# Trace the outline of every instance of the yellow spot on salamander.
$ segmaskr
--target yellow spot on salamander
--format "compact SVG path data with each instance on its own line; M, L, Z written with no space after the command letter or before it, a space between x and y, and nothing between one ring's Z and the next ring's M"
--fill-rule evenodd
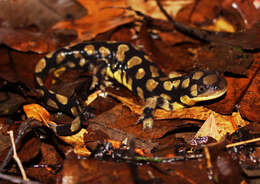
M119 62L123 62L125 58L125 51L126 53L129 49L128 45L124 44L120 44L118 47L116 54L116 57Z
M79 62L80 67L83 67L87 62L88 61L84 58L81 58Z
M44 96L45 93L44 90L40 89L41 90L36 90L42 95L40 96Z
M132 91L132 84L133 80L130 78L128 78L128 82L126 76L126 72L123 72L123 79L122 84L128 88L128 89Z
M145 75L145 70L143 68L139 68L137 72L135 77L137 78L135 79L142 79Z
M150 71L152 75L152 77L158 77L159 76L158 69L159 68L154 67L156 66L150 65L149 69L150 67Z
M39 85L41 86L45 85L43 83L43 81L40 77L36 77L36 80Z
M84 49L85 52L89 55L93 55L95 52L95 47L92 45L86 45Z
M184 108L185 107L177 102L173 102L175 103L172 103L173 110L176 110Z
M160 96L165 99L169 101L171 100L171 97L169 95L162 93Z
M194 102L189 96L185 95L181 97L180 96L180 101L184 104L191 106L195 104L195 100Z
M144 99L144 95L143 90L139 87L137 87L137 95L142 99Z
M175 71L173 71L169 73L168 76L169 78L173 78L180 77L183 75Z
M57 54L59 55L56 56L56 64L60 64L66 57L64 53L65 52L61 52Z
M58 104L57 106L56 102L51 99L48 99L47 104L47 105L56 109L58 109Z
M172 83L175 88L178 88L180 83L180 80L173 80Z
M118 71L114 72L114 79L115 79L120 83L122 83L122 71L120 70L116 70Z
M45 56L46 58L50 58L53 57L53 53L55 52L52 52L50 53Z
M144 55L144 57L147 61L152 62L152 61L149 57L148 55Z
M35 68L35 73L39 73L43 71L42 70L46 67L46 61L43 57L37 64Z
M171 91L173 87L173 85L171 81L165 81L163 84L164 89L168 91Z
M82 58L83 57L81 53L79 52L81 51L73 51L74 58Z
M69 61L65 64L70 68L74 68L76 66L74 62L70 61Z
M78 115L78 112L76 107L72 107L70 110L73 115L76 116Z
M70 129L72 133L73 132L74 132L80 129L81 125L80 121L80 117L78 116L72 121Z
M129 69L133 67L142 63L142 59L141 58L137 56L133 56L127 63L128 70Z
M59 78L61 74L65 72L66 71L66 67L62 66L64 67L61 67L54 71L53 76L57 78Z
M107 71L106 72L109 77L114 78L113 72L112 71L110 67L107 67L106 69Z
M196 72L195 72L192 77L192 79L197 80L198 80L202 77L204 73L200 71Z
M147 79L146 86L147 90L151 92L157 87L158 83L158 82L153 79L149 79L148 81Z
M190 79L188 78L182 81L182 88L184 88L184 89L188 87L190 82Z
M191 86L191 92L190 92L192 96L197 96L198 94L197 88L197 84L195 84Z
M68 102L68 98L62 95L58 94L56 94L56 97L59 102L60 103L64 105L66 105Z
M104 47L100 47L99 50L101 57L106 57L111 54L110 50L108 48Z

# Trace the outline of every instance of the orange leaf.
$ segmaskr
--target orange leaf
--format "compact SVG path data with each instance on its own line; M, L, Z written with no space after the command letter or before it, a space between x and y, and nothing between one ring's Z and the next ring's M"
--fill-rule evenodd
M114 148L119 149L120 149L122 143L121 142L121 141L114 140L108 139L107 141L111 143Z
M29 105L25 105L23 106L24 112L25 112L27 117L30 118L31 118L41 121L48 127L48 123L46 122L49 122L50 116L49 112L43 107L37 104L27 104Z

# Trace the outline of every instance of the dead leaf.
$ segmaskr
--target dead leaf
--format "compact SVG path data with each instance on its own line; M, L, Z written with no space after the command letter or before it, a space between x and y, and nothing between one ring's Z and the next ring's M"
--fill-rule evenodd
M8 28L0 28L0 43L3 43L16 50L25 52L32 51L38 53L46 53L51 51L57 48L58 46L57 40L53 36L49 34L45 34L38 32L32 32L25 29L16 29L16 30Z
M252 82L247 90L240 103L239 104L239 109L243 117L244 117L252 121L254 121L258 122L260 119L260 90L259 86L260 82L260 65L258 64L259 65L255 65L257 71L253 77L251 78ZM259 53L255 55L255 61L256 63L260 63L259 57L260 57Z
M213 138L218 141L222 138L220 134L219 133L218 128L216 124L216 121L213 114L212 113L204 123L196 134L195 137L202 137L209 136Z
M129 17L125 15L125 10L117 8L112 7L126 7L127 5L125 0L111 1L113 0L103 1L91 1L79 0L78 2L84 7L85 7L88 13L85 17L71 21L62 21L58 23L51 28L54 30L64 30L68 29L77 31L78 41L87 40L94 38L97 34L102 33L123 24L130 23L133 19L133 17Z
M59 138L63 140L65 142L73 146L74 148L74 150L73 150L75 154L83 156L90 156L91 152L86 148L86 144L84 140L85 137L88 132L86 129L82 128L78 133L71 136L59 136Z
M21 0L17 1L0 1L0 5L1 9L0 13L1 25L7 28L21 28L28 27L34 25L41 30L46 30L50 28L54 24L59 21L64 20L68 18L68 15L71 19L80 17L85 14L85 10L78 3L74 1L63 1L61 2L57 1L43 0L45 1L37 0Z
M227 9L234 9L238 11L243 19L244 22L247 28L251 28L253 25L259 21L260 14L259 7L259 1L257 0L251 0L245 1L235 0L229 1L231 0L223 0L225 1L221 1L223 7Z
M24 105L23 108L26 115L28 119L29 118L35 119L39 121L43 121L46 126L48 127L48 123L50 120L50 115L48 111L43 107L37 104L27 104L29 105Z

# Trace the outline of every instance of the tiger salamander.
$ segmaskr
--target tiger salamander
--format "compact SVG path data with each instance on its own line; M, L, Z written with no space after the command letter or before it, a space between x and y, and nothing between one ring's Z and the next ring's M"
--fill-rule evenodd
M142 114L137 122L143 124L143 129L152 128L153 124L153 115L156 108L161 108L170 111L193 105L197 102L214 99L223 95L227 89L227 82L219 72L209 71L195 71L185 75L175 75L173 72L166 76L149 57L142 51L137 49L128 43L122 42L86 42L67 48L61 48L54 52L47 55L38 62L36 66L34 75L36 86L40 92L44 101L47 105L68 113L75 117L71 124L52 126L50 127L59 135L70 135L74 134L81 129L81 117L82 109L76 101L48 89L44 86L44 82L49 73L53 72L57 75L70 69L81 69L93 72L91 89L98 87L101 89L105 89L107 82L109 78L115 79L119 83L126 87L145 101L145 105L143 109Z

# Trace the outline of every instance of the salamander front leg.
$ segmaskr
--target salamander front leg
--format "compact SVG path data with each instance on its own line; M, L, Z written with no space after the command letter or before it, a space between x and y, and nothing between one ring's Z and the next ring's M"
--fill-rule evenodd
M155 109L159 107L169 111L173 110L172 106L169 102L168 100L164 99L165 98L158 96L154 96L156 97L150 97L146 99L144 108L143 109L142 114L138 120L136 124L143 123L143 130L147 129L148 127L151 131L153 127L154 117L154 113Z

